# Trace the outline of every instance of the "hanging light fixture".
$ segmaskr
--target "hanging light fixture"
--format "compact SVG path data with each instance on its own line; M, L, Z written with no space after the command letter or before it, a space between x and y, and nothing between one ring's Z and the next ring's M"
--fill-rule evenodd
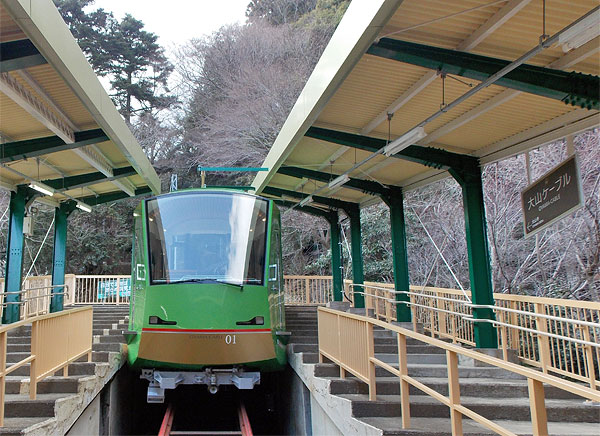
M77 208L86 212L89 213L92 211L92 207L89 205L81 201L77 201L76 206Z
M331 189L335 188L342 185L346 183L350 180L349 176L347 174L343 174L329 182L328 187Z
M600 35L600 8L586 17L570 28L566 30L559 35L558 43L561 45L564 52L580 47L594 38Z
M53 188L40 182L32 181L29 185L29 187L39 192L49 196L53 196L55 191Z
M385 147L383 153L388 157L397 153L421 139L425 137L426 133L423 127L416 127L400 137L393 141Z
M302 207L306 205L307 204L312 203L313 199L311 194L310 196L306 197L302 200L300 201L299 206Z

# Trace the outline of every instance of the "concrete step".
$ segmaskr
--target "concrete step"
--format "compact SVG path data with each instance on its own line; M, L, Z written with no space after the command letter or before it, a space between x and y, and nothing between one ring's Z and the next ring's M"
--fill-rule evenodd
M504 398L461 397L461 404L481 415L492 420L499 419L517 421L530 421L530 407L528 398L513 398L508 401ZM547 399L545 403L549 422L573 422L600 423L600 415L598 406L587 404L583 400ZM346 394L339 396L352 401L352 411L354 417L395 416L400 416L400 396L378 395L375 401L368 401L368 395L360 394ZM411 416L420 417L436 417L449 418L449 408L431 397L422 395L413 395L410 399L410 410Z
M58 377L52 376L45 379L40 382L38 382L37 389L38 394L57 393L77 393L78 385L78 380L83 376ZM6 394L20 394L21 385L24 383L29 385L29 377L13 376L6 376Z
M509 379L525 379L521 376L498 368L490 367L475 367L459 366L460 378L476 378ZM428 365L414 364L408 363L408 374L413 377L429 377L442 378L447 377L447 373L446 366L438 364ZM332 363L315 364L315 376L320 377L335 377L339 376L339 367ZM376 376L380 377L393 376L388 372L380 367L376 367ZM393 367L398 368L398 364L392 364Z
M121 335L123 330L127 329L126 328L122 328L112 329L113 328L108 329L100 328L94 328L92 333L94 336L101 335Z
M102 335L100 336L94 336L94 343L126 343L126 342L125 338L121 335L112 335L114 336L106 335L107 336Z
M69 365L69 374L74 376L77 375L94 375L95 371L95 363L81 362L76 362ZM11 375L20 376L29 376L29 364L26 364L12 372L11 371ZM62 374L62 369L56 374Z
M92 345L92 350L95 351L105 351L120 352L121 348L121 343L96 343Z
M497 379L491 384L489 379L479 378L462 378L460 382L460 396L471 397L479 396L490 398L511 398L528 397L528 387L525 380ZM368 385L355 378L340 379L332 376L330 383L330 393L335 395L350 394L368 394ZM398 377L379 377L377 381L377 393L381 395L400 395L400 386ZM447 378L420 377L416 379L444 396L448 396L448 382ZM545 399L566 399L577 400L579 396L551 386L545 386ZM422 395L421 391L410 385L410 395Z
M48 419L48 417L43 417L23 418L17 417L19 418L5 418L3 427L0 427L0 435L5 436L20 436L23 429L27 428L40 423Z
M30 351L31 348L29 343L27 344L7 344L7 353L16 352L26 352Z
M410 429L402 429L401 418L393 417L371 417L360 419L366 423L382 430L384 436L452 436L450 419L444 418L427 418L411 417L411 424ZM598 436L598 429L595 424L581 423L567 423L551 422L548 426L549 433L554 436ZM520 436L529 436L532 434L531 423L524 421L495 420L494 422ZM496 433L467 418L463 418L463 434L471 436L481 436L496 435Z
M30 400L29 395L11 394L5 396L5 417L10 418L14 418L19 417L23 418L34 417L54 417L54 408L56 400L69 396L70 394L52 393L54 394L41 394L37 396L36 400Z
M437 364L441 365L445 364L446 356L442 354L407 354L407 360L408 364L433 365ZM398 363L398 356L394 354L379 353L375 353L375 357L383 362L397 367ZM302 355L304 363L318 363L318 353L303 352Z

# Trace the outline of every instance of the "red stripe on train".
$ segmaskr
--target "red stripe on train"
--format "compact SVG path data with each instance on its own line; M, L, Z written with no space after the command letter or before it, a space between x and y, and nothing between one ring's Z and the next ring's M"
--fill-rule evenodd
M232 333L255 332L271 332L271 329L218 329L220 330L212 329L179 329L157 328L143 328L142 331L145 332L181 332L204 333Z

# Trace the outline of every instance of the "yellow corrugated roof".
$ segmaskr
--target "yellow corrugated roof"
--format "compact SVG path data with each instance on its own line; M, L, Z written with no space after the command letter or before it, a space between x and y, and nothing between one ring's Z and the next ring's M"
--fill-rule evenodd
M309 127L318 127L387 140L389 128L391 141L402 135L440 109L442 102L442 79L432 70L364 53L371 44L384 37L513 61L539 44L544 22L541 2L528 0L495 1L487 0L353 0L297 103L290 114L264 164L270 167L269 174L258 174L253 184L260 192L267 186L312 193L322 185L275 173L280 166L295 166L339 175L370 154L303 136ZM600 124L598 111L581 109L550 98L516 91L492 84L425 126L428 137L417 143L454 152L479 157L484 164ZM378 156L349 175L353 178L378 181L382 183L410 188L435 180L434 176L441 172L412 162ZM529 64L595 75L600 75L600 43L597 37L578 50L565 53L560 45L550 47L528 60ZM546 34L553 35L599 5L597 0L558 0L547 3L545 20ZM371 201L372 196L343 187L332 192L325 190L318 192L322 196L363 203ZM470 86L446 77L443 93L446 105L468 91ZM384 115L400 97L412 91L420 82L425 84L395 111L390 126ZM459 77L462 81L477 86L479 81ZM337 73L332 73L332 63L338 67Z
M29 40L46 60L44 64L2 72L0 92L0 133L4 142L9 142L51 137L59 134L49 127L48 120L58 120L64 129L58 130L68 137L70 129L74 132L101 129L110 139L89 146L100 160L107 160L113 169L133 166L138 174L119 179L119 183L102 181L90 186L90 190L77 190L57 193L49 200L56 201L88 196L93 192L100 194L123 190L123 183L135 189L148 187L155 193L160 192L160 182L155 171L95 75L51 0L42 0L30 3L19 0L0 0L0 43ZM39 180L51 179L98 172L98 168L76 152L83 148L46 154L33 159L18 159L12 162L3 162L8 167L0 167L0 187L11 189L20 184L29 183L30 179ZM42 109L44 116L33 115L27 103Z

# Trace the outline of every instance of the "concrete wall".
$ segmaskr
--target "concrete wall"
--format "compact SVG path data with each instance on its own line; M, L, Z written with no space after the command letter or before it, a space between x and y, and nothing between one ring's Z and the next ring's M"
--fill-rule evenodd
M284 377L284 392L281 397L284 403L282 409L284 415L283 422L283 427L286 435L312 436L313 432L311 412L311 395L309 390L297 374L289 367L287 366ZM324 433L314 433L318 435Z
M122 367L88 406L73 425L67 433L67 436L87 436L92 435L115 436L119 435L132 434L132 426L133 424L131 415L133 396L132 382L135 375L129 371L127 367Z

